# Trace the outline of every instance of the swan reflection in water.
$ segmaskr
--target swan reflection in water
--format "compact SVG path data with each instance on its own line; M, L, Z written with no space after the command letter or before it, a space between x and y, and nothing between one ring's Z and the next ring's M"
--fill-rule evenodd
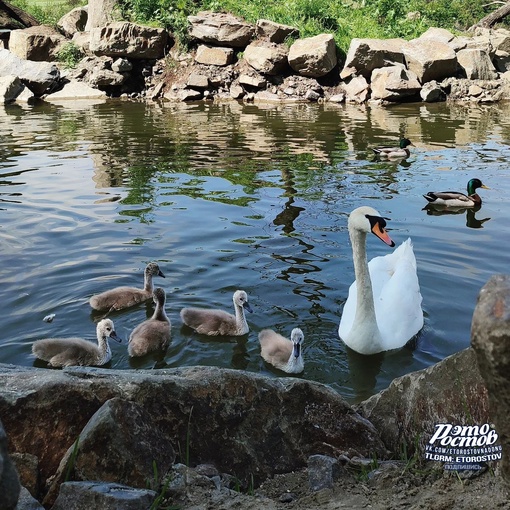
M428 215L440 216L443 215L460 215L464 213L466 214L466 226L470 228L483 228L483 223L490 220L492 218L486 218L480 219L476 218L476 214L481 208L481 206L472 207L468 208L462 207L450 207L428 204L422 209L426 211Z

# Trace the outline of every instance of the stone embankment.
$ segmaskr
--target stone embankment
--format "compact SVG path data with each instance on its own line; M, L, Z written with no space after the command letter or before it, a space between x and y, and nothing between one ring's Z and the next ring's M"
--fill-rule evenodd
M408 467L410 458L423 463L427 444L439 424L465 427L472 432L496 424L504 460L492 464L486 475L510 482L509 471L508 378L510 315L510 277L494 276L482 290L473 320L473 346L429 368L397 379L385 390L354 407L325 385L296 378L270 378L241 371L204 367L157 370L115 370L88 368L68 368L61 371L0 365L0 487L4 509L43 508L63 509L116 508L148 509L164 492L166 502L185 506L193 489L200 488L202 498L217 502L238 496L241 488L252 490L279 473L308 469L308 494L330 488L339 477L351 476L353 470L372 472L372 480L387 476L389 470L400 472ZM255 506L266 504L257 498Z
M430 102L452 100L491 102L510 98L510 30L479 29L472 35L457 36L444 29L431 28L415 40L391 39L353 39L346 55L341 55L330 33L302 39L296 28L261 19L254 25L227 13L202 12L188 18L192 48L184 53L172 35L164 30L113 19L113 6L93 0L87 6L74 9L59 21L59 31L43 25L11 30L9 40L2 40L5 49L0 49L0 97L4 102L29 100L34 97L54 100L118 96L175 101L211 100L237 100L259 102L299 101L349 103L373 102L380 104L408 101ZM73 70L66 70L58 60L63 51L72 47L84 56Z

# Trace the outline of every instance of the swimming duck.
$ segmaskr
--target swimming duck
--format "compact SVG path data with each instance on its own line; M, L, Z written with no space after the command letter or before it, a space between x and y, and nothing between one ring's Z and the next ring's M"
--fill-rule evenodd
M213 336L241 336L247 334L249 330L244 311L253 312L248 302L248 297L246 292L242 290L236 290L233 296L233 300L235 311L235 316L222 310L195 308L183 308L180 312L180 316L184 324L193 329L198 333Z
M374 208L363 206L351 212L348 222L348 228L352 246L355 276L355 282L350 286L348 298L344 306L338 332L340 337L347 346L360 354L373 354L402 347L422 329L424 321L421 305L422 299L419 286L415 257L411 240L406 240L390 254L373 258L368 264L366 254L366 237L368 233L373 233L389 246L395 246L385 229L386 221Z
M302 346L304 338L304 334L300 328L293 328L290 340L270 329L265 329L260 332L258 336L261 348L261 355L264 360L279 369L285 372L295 374L304 371L304 362L302 354Z
M155 310L151 318L138 325L132 332L129 339L128 350L129 356L134 357L143 356L150 352L159 350L163 351L167 348L170 341L171 325L170 321L164 309L165 306L166 296L164 289L160 288L155 288L153 295L153 299L156 306Z
M414 146L411 141L407 138L404 137L400 139L399 147L383 146L376 147L372 149L375 154L381 158L406 158L410 156L410 152L407 146Z
M144 273L144 289L125 286L118 287L98 294L91 297L89 302L91 307L95 310L100 311L112 311L124 309L139 304L153 297L153 287L152 276L159 276L165 278L157 263L151 262L146 267Z
M32 346L32 353L38 358L48 362L49 365L55 367L62 367L78 365L81 366L101 366L109 362L112 356L108 340L109 337L120 343L122 341L116 334L113 322L109 319L103 319L97 325L96 329L98 345L81 338L48 338L35 341Z
M449 191L439 192L429 192L422 196L430 203L428 204L450 207L473 207L480 206L482 202L481 197L476 193L476 189L480 188L487 189L491 189L483 184L480 179L474 178L469 180L467 187L467 195L460 192Z

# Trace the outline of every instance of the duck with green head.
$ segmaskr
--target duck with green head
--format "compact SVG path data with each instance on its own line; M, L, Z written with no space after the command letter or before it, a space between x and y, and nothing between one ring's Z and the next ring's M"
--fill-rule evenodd
M454 191L430 192L422 196L432 205L436 205L450 207L476 207L481 205L482 201L481 197L476 192L477 188L490 189L490 188L483 184L479 178L474 178L469 180L467 187L467 195L463 193Z
M410 152L407 146L414 146L410 140L405 137L400 138L399 147L386 146L382 146L376 147L372 149L375 154L381 158L389 158L387 159L396 158L406 158L410 156Z

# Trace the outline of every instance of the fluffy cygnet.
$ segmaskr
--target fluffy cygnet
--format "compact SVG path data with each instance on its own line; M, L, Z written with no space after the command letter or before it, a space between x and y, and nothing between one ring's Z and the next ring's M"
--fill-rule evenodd
M113 322L109 319L103 319L98 323L96 328L98 345L81 338L54 338L42 339L35 342L32 347L32 353L38 358L48 362L50 366L58 367L78 365L83 366L100 366L105 364L110 361L112 355L108 341L109 337L120 343L122 341L116 334Z
M244 311L253 312L248 302L248 297L245 291L241 290L237 290L233 296L233 300L235 311L235 316L222 310L194 308L183 308L180 313L181 318L184 324L193 329L198 333L213 336L241 336L247 334L249 330Z
M152 317L138 325L132 332L129 339L128 350L129 356L134 357L143 356L152 351L163 351L167 348L170 341L171 327L171 323L164 309L165 305L166 297L165 291L161 288L156 288L153 294L153 298L156 305L156 308Z
M165 277L161 271L157 263L151 262L146 267L144 273L144 289L125 286L118 287L98 294L91 297L89 302L91 307L95 310L100 311L112 311L124 309L138 304L152 298L153 290L153 284L152 280L153 276Z
M264 360L282 371L293 374L302 372L304 369L304 362L302 352L302 346L304 339L304 334L300 328L294 328L291 333L291 338L290 340L270 329L262 330L259 334L259 340L261 347L261 355Z

